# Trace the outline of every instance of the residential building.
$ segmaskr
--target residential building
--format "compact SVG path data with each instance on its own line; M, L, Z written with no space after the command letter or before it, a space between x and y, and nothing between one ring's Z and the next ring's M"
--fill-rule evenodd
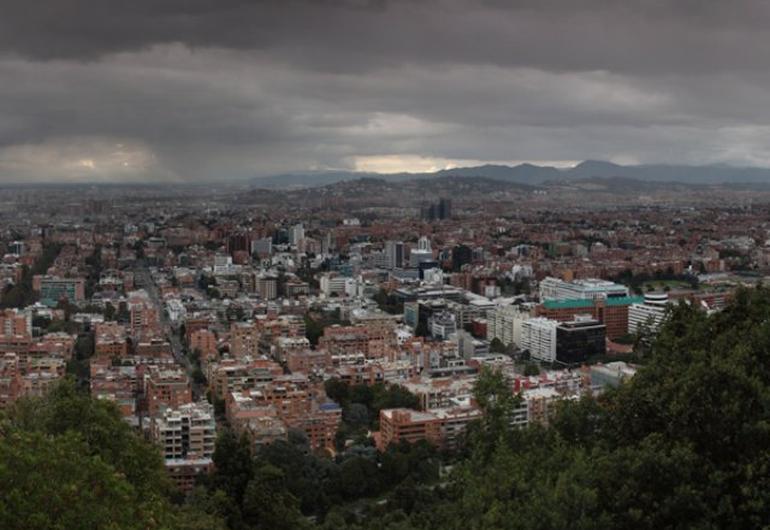
M557 328L559 323L553 320L540 317L536 317L524 321L521 326L521 348L529 352L531 358L537 360L545 362L554 362L556 358L557 334Z
M178 407L161 409L151 422L151 437L160 448L164 456L167 471L182 491L189 491L194 485L199 474L210 471L213 467L212 456L215 448L216 430L213 407L204 401L199 403L188 403Z
M144 386L148 411L151 416L155 415L164 407L176 408L184 404L192 402L192 394L190 382L186 373L180 368L163 368L154 365L146 366L147 372L144 376Z
M487 340L499 339L505 346L514 345L518 347L523 347L521 333L523 323L534 316L531 306L523 305L510 305L497 308L487 314Z
M375 437L376 444L379 450L383 451L391 444L397 444L403 441L413 443L424 440L440 448L452 450L457 448L461 435L465 430L470 422L481 418L482 414L478 408L467 406L456 406L458 407L434 409L429 411L416 411L404 408L394 409L385 409L380 411L380 430Z

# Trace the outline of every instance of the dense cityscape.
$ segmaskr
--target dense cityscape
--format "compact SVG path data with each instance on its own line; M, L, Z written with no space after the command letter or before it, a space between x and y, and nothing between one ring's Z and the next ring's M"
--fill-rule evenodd
M698 530L770 528L770 40L770 2L550 0L66 0L0 1L0 530Z
M412 182L392 188L383 181L364 179L299 190L224 189L215 194L195 187L173 190L141 186L7 187L3 192L0 405L18 421L25 402L81 398L119 417L126 435L161 457L164 478L178 505L204 511L223 493L234 503L210 509L206 515L237 528L255 521L260 528L304 525L368 525L383 511L402 504L403 487L415 495L451 483L451 470L479 444L472 433L493 414L482 390L495 383L511 402L504 421L507 432L549 427L565 411L565 403L581 404L629 382L651 358L658 332L679 306L707 317L723 311L741 290L760 284L767 271L770 248L768 206L732 197L733 204L687 206L688 197L660 200L646 195L582 207L560 197L557 184L528 189L496 181L497 195L467 191L474 179L421 181L421 196L413 196ZM266 513L277 506L249 507L248 490L229 489L242 454L267 462L248 483L265 481L266 494L281 496L281 514Z

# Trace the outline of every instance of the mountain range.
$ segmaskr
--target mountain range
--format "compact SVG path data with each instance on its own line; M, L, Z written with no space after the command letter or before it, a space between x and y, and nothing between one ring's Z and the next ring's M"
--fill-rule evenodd
M514 183L534 186L557 182L566 182L585 179L629 179L641 181L673 182L687 184L770 184L770 168L746 167L736 167L724 165L712 165L696 166L659 164L643 165L621 165L603 161L588 160L570 168L558 168L550 166L540 166L526 163L514 166L498 165L488 165L447 169L425 173L401 173L389 174L349 171L316 171L292 173L256 178L252 181L256 187L271 189L304 188L322 186L339 182L365 178L374 178L394 182L445 177L479 177Z

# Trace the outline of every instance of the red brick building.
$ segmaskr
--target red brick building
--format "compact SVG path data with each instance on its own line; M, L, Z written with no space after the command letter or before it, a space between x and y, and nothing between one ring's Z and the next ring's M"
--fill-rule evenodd
M535 315L562 322L573 320L576 315L583 315L587 314L605 325L608 338L613 339L623 336L628 333L628 309L632 303L643 303L643 297L627 296L629 297L611 297L604 299L579 299L558 301L554 300L548 300L536 306Z

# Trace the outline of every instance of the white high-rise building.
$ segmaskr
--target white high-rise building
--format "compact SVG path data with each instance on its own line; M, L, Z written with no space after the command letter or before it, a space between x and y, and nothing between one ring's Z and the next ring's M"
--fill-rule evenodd
M644 302L632 304L629 308L628 321L628 332L631 334L637 333L642 327L646 327L650 332L656 332L664 321L669 303L669 298L667 293L646 293L644 297Z
M305 237L304 228L301 223L292 227L289 233L289 243L292 245L298 245Z
M517 305L501 306L487 313L487 339L491 341L496 338L500 340L503 344L507 346L512 344L518 347L522 347L521 338L521 330L523 322L531 318L533 314L531 307Z
M409 262L410 267L415 268L419 267L420 263L433 260L433 254L430 241L427 237L423 236L419 238L417 248L410 251Z
M524 321L521 326L521 347L530 352L530 358L545 362L554 362L556 359L557 341L557 328L559 324L557 321L541 317L536 317Z

